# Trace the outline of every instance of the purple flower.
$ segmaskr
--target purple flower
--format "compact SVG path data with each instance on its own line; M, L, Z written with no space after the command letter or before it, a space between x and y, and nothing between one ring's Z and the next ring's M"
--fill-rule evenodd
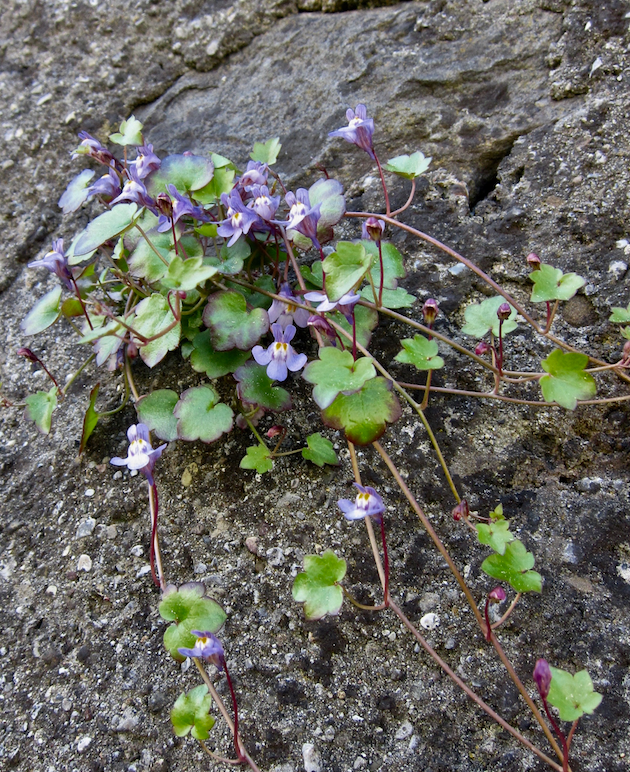
M283 223L288 231L295 230L308 238L312 241L316 248L321 249L317 236L317 225L320 218L321 202L311 208L309 193L306 189L301 188L297 190L295 195L291 192L286 193L285 200L290 209L287 223Z
M92 197L97 195L102 197L107 202L121 195L120 179L114 168L110 166L108 173L102 176L92 185L88 189L88 197Z
M158 232L165 232L171 229L173 224L176 224L184 216L192 216L198 220L207 221L207 217L202 207L193 205L190 199L180 194L174 184L168 184L167 188L172 200L172 214L170 217L163 214L159 216L157 228Z
M28 263L29 268L45 267L49 271L57 275L69 290L73 290L73 285L72 281L73 277L64 252L63 239L58 239L53 241L53 249L47 253L42 259Z
M149 196L146 186L138 176L135 166L129 165L126 171L128 176L128 179L124 186L120 195L109 203L113 205L124 202L135 202L140 206L144 206L155 211L155 200Z
M237 191L232 191L231 195L222 194L221 199L223 205L228 207L227 212L227 217L220 225L217 231L219 235L225 238L229 238L228 247L233 245L243 234L247 234L253 225L261 222L260 218L253 210L246 207Z
M273 220L275 214L280 202L280 196L270 196L268 186L252 186L251 191L253 198L249 205L252 209L262 220L269 221Z
M550 668L546 660L541 658L537 660L533 674L533 677L540 695L543 700L546 700L549 692L552 676Z
M299 300L293 293L288 283L283 283L278 294L286 298L290 302L286 303L279 300L274 300L268 312L270 323L278 322L284 330L292 321L299 327L303 328L307 326L310 313L307 309L299 308L294 304Z
M192 634L197 636L197 640L193 648L178 648L179 653L187 657L196 657L213 662L221 672L225 664L225 655L222 645L216 636L211 631L203 631L191 630Z
M303 368L307 360L306 354L296 354L290 343L296 332L295 326L289 324L284 331L280 324L271 324L271 328L275 341L265 351L261 345L254 346L252 353L256 362L261 365L267 366L267 375L270 379L280 381L286 380L289 370L295 372Z
M78 135L81 141L78 147L72 154L72 159L84 154L88 155L103 164L109 166L111 162L115 160L111 152L106 148L97 140L86 132L81 130Z
M117 466L126 466L131 470L139 470L144 474L150 485L154 485L153 474L153 470L156 462L160 457L163 451L166 447L166 443L155 449L150 444L148 427L144 424L140 423L139 424L130 426L127 432L129 443L128 456L124 459L117 457L111 458L110 463Z
M153 144L147 144L149 145L138 147L138 155L136 159L133 163L137 173L138 178L142 180L150 174L160 168L161 164L161 159L153 153Z
M369 486L364 487L356 483L353 483L359 492L354 502L348 499L342 499L337 502L346 519L351 520L362 519L366 517L372 517L378 522L382 522L382 517L385 507L382 499L375 489Z
M267 184L268 168L267 164L255 161L249 161L246 170L241 177L238 183L241 187L247 189L251 186L257 185L262 186Z
M374 217L370 217L363 221L362 228L362 238L372 240L376 242L380 241L385 228L385 222Z
M374 124L373 119L367 117L367 108L363 103L356 106L356 112L351 109L347 109L346 116L349 125L329 133L328 137L341 137L354 144L368 153L373 160L377 160L373 148L373 140Z
M314 291L305 294L304 298L313 303L319 303L316 309L317 313L331 312L338 309L343 314L351 324L354 306L361 299L360 295L353 292L348 293L342 296L339 300L334 302L330 301L325 293Z

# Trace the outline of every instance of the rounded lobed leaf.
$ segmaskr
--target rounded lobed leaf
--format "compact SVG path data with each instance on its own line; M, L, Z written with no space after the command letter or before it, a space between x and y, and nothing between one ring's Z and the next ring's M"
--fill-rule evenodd
M255 362L248 362L235 371L234 377L238 383L237 392L239 399L244 403L254 405L278 412L291 409L292 401L289 392L278 386L273 386L273 382L266 373L266 367L260 365Z
M269 329L269 320L266 310L258 308L248 311L246 301L241 293L233 291L223 291L210 296L203 315L204 324L209 328L212 343L216 351L226 351L236 348L243 351L250 350Z
M501 296L498 296L484 300L479 304L470 305L466 308L464 314L466 322L462 329L463 333L479 338L483 338L490 330L497 338L499 334L499 320L497 314L499 307L507 301ZM515 320L516 316L516 310L512 308L508 319L504 321L501 328L503 335L507 334L516 329L517 325Z
M307 555L304 559L304 572L297 575L294 581L292 592L294 600L304 603L304 610L306 618L310 620L320 619L327 614L334 615L338 614L343 601L343 593L338 584L344 577L346 572L346 561L336 557L333 551L328 549L321 556L315 555Z
M239 351L238 349L222 352L215 351L210 340L210 331L206 330L197 334L192 340L193 348L191 355L191 365L196 372L205 372L208 378L214 379L235 371L243 365L251 355L249 351Z
M189 154L172 154L163 159L160 167L147 178L146 183L147 189L151 195L155 197L160 193L168 193L167 184L173 184L180 193L199 190L208 184L212 179L214 171L214 165L211 158Z
M547 699L549 703L558 709L562 721L574 721L578 719L585 713L593 713L603 699L602 695L594 691L592 680L586 670L579 671L573 677L570 673L550 666L552 676Z
M357 445L367 445L380 438L386 430L387 423L394 423L401 416L401 407L396 395L391 392L391 382L380 376L368 381L359 391L349 395L340 394L329 407L322 411L322 418L325 424L333 428L343 430L347 439Z
M326 276L326 293L330 301L335 302L356 287L366 274L372 262L372 257L366 253L365 248L361 242L355 243L342 241L337 244L336 250L323 261L322 266Z
M215 719L209 714L212 704L212 698L208 693L207 685L203 684L194 688L187 693L182 693L173 705L170 716L176 736L181 737L185 736L190 732L195 739L204 740L209 736L209 732L214 725Z
M60 300L62 291L61 287L57 286L40 298L20 324L21 330L27 335L33 335L43 331L55 323L61 314Z
M120 203L92 220L76 240L73 247L73 257L75 262L80 262L76 259L87 255L111 239L119 235L129 228L137 218L142 210L139 211L136 203Z
M143 423L161 439L170 442L178 439L177 426L177 419L173 413L175 407L179 400L179 396L174 390L162 389L141 397L135 405L139 421Z
M307 447L302 450L302 457L310 461L320 467L322 467L326 464L333 465L338 465L339 461L337 455L334 450L332 442L318 433L314 433L307 437Z
M355 361L349 351L342 351L334 347L326 347L319 350L319 359L308 364L304 371L303 376L306 381L315 385L313 392L313 398L321 409L328 408L340 392L349 393L359 390L369 380L376 377L376 371L370 358L360 357Z
M438 346L437 341L428 339L420 334L416 334L413 339L404 339L400 341L404 349L396 355L395 360L402 363L412 364L419 370L426 370L439 369L444 366L444 361L442 357L438 356Z
M211 386L191 387L183 392L173 412L177 420L177 432L180 439L191 441L199 439L204 442L209 443L216 441L223 434L231 431L233 424L233 411L226 404L218 403L219 396Z
M578 399L588 399L594 397L597 389L595 380L589 373L584 372L588 362L588 355L572 352L564 352L557 348L541 363L543 368L549 374L540 378L540 384L544 399L548 402L556 402L567 409L572 410L576 408Z
M516 539L506 544L504 554L494 554L485 559L480 568L490 576L499 580L509 583L516 592L542 592L542 578L539 573L531 570L535 562L533 554L527 551L521 540Z

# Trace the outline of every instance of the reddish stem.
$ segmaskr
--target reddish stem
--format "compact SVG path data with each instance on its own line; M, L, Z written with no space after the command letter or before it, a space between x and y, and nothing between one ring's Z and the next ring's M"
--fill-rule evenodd
M384 605L389 606L389 560L385 532L384 519L381 515L380 525L383 551L383 567L385 576L384 591Z
M234 739L236 754L240 762L245 761L245 757L241 749L238 736L238 710L236 696L225 660L223 660L222 665L225 672L226 678L232 701L234 718Z
M378 304L380 308L382 305L382 300L384 281L384 273L382 251L382 246L379 238L378 244L378 248L380 268L380 282L379 287Z
M546 697L541 695L543 705L548 718L562 745L563 753L563 772L568 772L569 767L568 764L568 745L565 736L554 719L549 708Z

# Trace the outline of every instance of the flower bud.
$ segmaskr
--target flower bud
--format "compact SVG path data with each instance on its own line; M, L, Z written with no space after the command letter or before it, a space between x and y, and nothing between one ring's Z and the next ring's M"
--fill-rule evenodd
M274 425L266 432L266 436L270 439L284 432L285 431L283 427L278 425Z
M623 349L622 362L622 366L630 366L630 339L624 345Z
M380 242L385 228L385 222L374 217L369 217L363 222L362 234L363 238L368 238L376 242Z
M543 700L548 696L552 676L550 668L546 660L541 658L536 663L533 674L533 677L540 695Z
M436 300L432 298L430 298L425 301L422 310L424 321L427 326L432 327L438 313L438 304Z
M38 363L39 361L38 357L28 348L22 347L17 350L17 355L22 356L26 358L33 363Z
M482 356L490 351L490 347L485 341L481 341L475 348L475 354L478 356Z
M459 521L462 517L466 519L470 516L469 506L466 499L462 499L458 504L452 511L452 514L455 521Z
M497 312L497 316L499 320L504 321L508 319L512 310L510 305L506 301L499 306Z
M526 259L528 264L532 270L538 270L542 262L536 253L531 252Z
M160 213L161 214L168 218L172 218L173 210L173 204L171 198L165 193L159 193L156 198L156 206Z
M489 600L496 603L499 603L505 600L506 594L504 590L501 586L496 586L488 595Z

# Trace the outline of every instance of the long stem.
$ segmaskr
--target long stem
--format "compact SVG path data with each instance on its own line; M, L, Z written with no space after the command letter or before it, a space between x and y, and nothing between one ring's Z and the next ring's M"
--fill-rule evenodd
M221 713L230 731L234 736L234 724L221 698L209 677L199 658L193 656L193 660L217 707ZM239 736L238 739L241 752L238 758L243 758L254 772L260 772L259 768L248 753Z
M378 299L378 308L382 307L382 301L384 281L384 271L382 251L382 245L379 237L378 243L378 249L380 269L380 277Z
M153 244L144 231L136 222L134 225L136 229L140 231L141 234L151 249L162 262L168 267L169 263L162 255Z
M568 748L567 741L564 734L559 727L552 715L548 705L547 699L541 695L545 711L550 722L554 730L558 736L562 744L563 750L563 772L568 772Z
M374 442L373 445L391 472L399 487L418 516L422 524L440 553L444 558L463 592L476 618L480 628L484 630L484 622L470 590L447 550L420 506L402 478L392 460L379 442Z
M125 354L125 372L126 378L136 403L139 399L139 394L136 388L135 384L131 370L131 364L130 359L126 351Z
M96 358L96 354L92 353L83 363L73 375L66 383L61 391L64 396L75 381L87 366Z
M234 720L234 726L233 731L235 748L237 756L241 762L244 758L238 737L238 710L236 696L226 663L223 660L223 665L232 701Z
M428 643L397 605L390 600L389 606L416 639L432 658L444 671L466 694L473 701L495 721L520 742L534 753L557 772L563 772L562 768L534 745L493 710L465 684Z
M163 592L166 587L159 543L158 527L158 498L157 489L155 483L149 483L149 496L151 520L151 533L150 556L151 573L154 581Z
M384 590L386 585L386 576L379 553L372 523L370 518L366 517L364 520L368 534L373 555L381 584ZM348 445L355 481L361 486L361 478L354 446L349 440Z
M391 213L390 216L394 217L400 214L406 210L410 205L413 199L415 193L416 187L416 180L414 177L412 180L412 185L410 193L408 198L405 204L400 208Z
M79 289L76 281L73 276L71 280L74 287L77 298L82 310L90 330L93 330L93 326L89 317L87 310L83 301L81 297Z
M391 210L389 199L388 192L381 164L378 158L374 152L374 158L377 164L383 190L386 207L386 212L389 217Z

